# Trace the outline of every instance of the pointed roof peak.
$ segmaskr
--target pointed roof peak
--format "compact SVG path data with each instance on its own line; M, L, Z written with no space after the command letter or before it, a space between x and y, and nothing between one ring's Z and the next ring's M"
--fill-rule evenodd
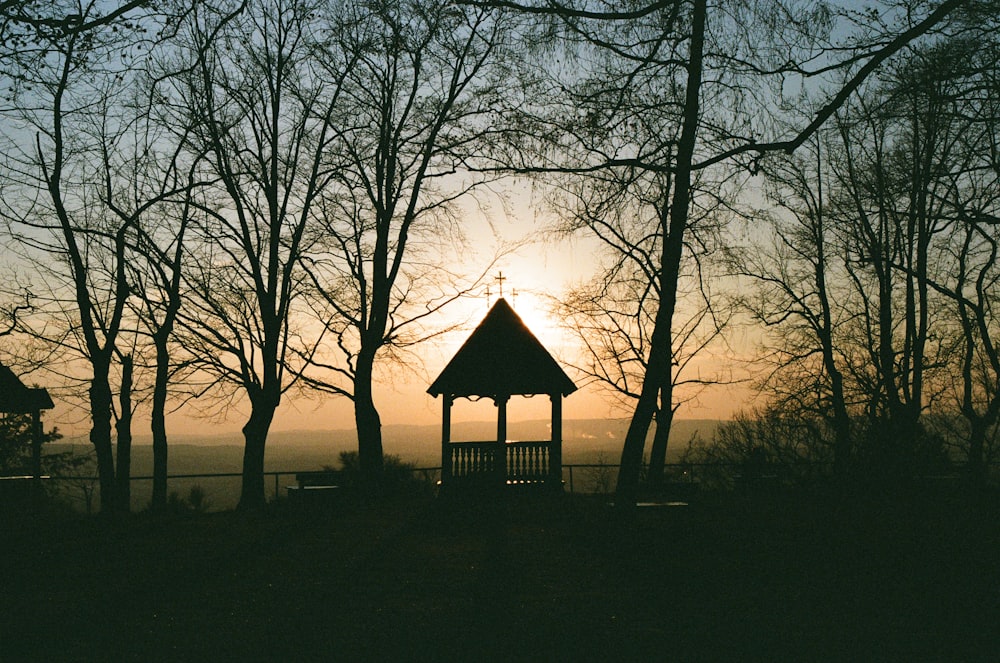
M506 300L501 296L427 391L434 396L442 394L456 396L498 396L548 394L568 395L576 390L576 386Z
M30 388L23 384L19 377L7 366L0 364L0 412L15 413L30 413L38 410L54 408L54 405L47 391L42 388Z
M510 317L511 316L517 320L520 324L525 325L520 317L504 297L500 297L490 308L487 314L481 322L480 327L490 319L502 316ZM524 329L527 329L526 324Z

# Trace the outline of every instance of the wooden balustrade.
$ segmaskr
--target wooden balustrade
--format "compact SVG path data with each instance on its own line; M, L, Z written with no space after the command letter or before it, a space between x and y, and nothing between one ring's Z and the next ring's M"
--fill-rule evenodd
M482 477L492 475L496 467L495 462L496 442L461 442L450 444L451 452L451 477L456 478Z
M504 457L506 483L530 483L543 482L550 479L550 441L527 441L525 442L508 442L502 446ZM495 442L458 442L449 444L450 450L451 479L464 480L481 479L486 480L497 475L497 452L502 448Z
M550 441L528 441L526 442L513 442L506 444L507 455L507 483L523 483L544 482L550 478L549 455Z

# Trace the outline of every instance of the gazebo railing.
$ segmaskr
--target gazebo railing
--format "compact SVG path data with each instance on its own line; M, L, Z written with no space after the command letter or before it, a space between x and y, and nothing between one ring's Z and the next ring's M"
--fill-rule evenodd
M551 443L547 441L521 441L506 443L507 483L523 483L544 481L550 478L549 451Z
M508 483L528 483L549 480L551 471L550 458L551 441L516 441L503 444L506 479ZM458 480L479 478L496 477L498 468L496 455L500 447L495 441L455 442L449 444L451 463L450 478Z
M466 478L490 476L496 472L495 457L497 446L496 442L459 442L449 444L451 455L451 478Z

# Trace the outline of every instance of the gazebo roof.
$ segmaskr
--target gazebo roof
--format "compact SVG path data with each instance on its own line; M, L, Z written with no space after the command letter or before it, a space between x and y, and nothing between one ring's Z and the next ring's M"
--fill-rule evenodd
M15 413L31 413L43 409L50 409L55 406L45 388L29 388L16 376L10 368L0 364L0 412Z
M505 300L501 297L429 388L427 392L436 397L442 394L461 397L554 394L568 395L576 390L576 386Z

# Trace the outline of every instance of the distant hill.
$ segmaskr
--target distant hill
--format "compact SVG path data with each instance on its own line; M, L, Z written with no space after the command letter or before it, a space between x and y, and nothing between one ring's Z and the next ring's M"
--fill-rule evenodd
M238 433L200 436L171 436L169 450L170 491L184 497L192 487L198 486L206 492L212 509L234 508L239 496L240 480L238 476L175 478L181 475L217 474L238 474L242 469L243 439ZM265 471L287 473L279 477L266 477L265 486L269 500L275 490L284 493L284 486L294 483L291 473L338 466L339 453L358 449L354 430L274 431L269 437L265 459ZM625 419L564 420L563 459L565 464L600 462L617 465L629 421ZM418 467L436 467L440 465L440 425L387 425L383 428L385 453L397 455ZM674 422L667 460L676 460L694 434L709 439L721 422L717 420L681 420ZM453 441L491 440L495 437L496 422L463 422L453 424ZM509 423L509 439L524 440L549 439L549 420L529 420ZM149 437L137 436L132 453L132 477L149 477L152 473L152 449ZM142 509L149 505L151 484L147 479L132 483L132 509ZM52 443L45 446L46 454L72 450L77 453L90 453L90 443ZM82 510L79 490L68 484L65 488Z
M267 465L269 470L297 469L294 462L325 458L322 464L334 465L341 451L356 451L357 441L355 430L341 429L337 430L306 430L274 431L269 436ZM624 419L572 419L563 422L564 462L593 462L598 455L608 462L617 462L630 420ZM383 426L384 451L421 465L438 465L440 456L440 425L417 425L394 424ZM689 440L696 434L705 439L711 438L721 421L708 419L675 420L671 434L668 456L675 459L685 449ZM243 447L243 437L237 433L216 435L177 435L170 438L171 447L221 447L230 446ZM491 421L457 422L452 425L452 441L493 440L496 434L496 423ZM508 438L514 440L546 440L550 435L548 419L514 421L508 424ZM152 444L149 436L136 436L136 447ZM276 462L281 467L272 467Z

